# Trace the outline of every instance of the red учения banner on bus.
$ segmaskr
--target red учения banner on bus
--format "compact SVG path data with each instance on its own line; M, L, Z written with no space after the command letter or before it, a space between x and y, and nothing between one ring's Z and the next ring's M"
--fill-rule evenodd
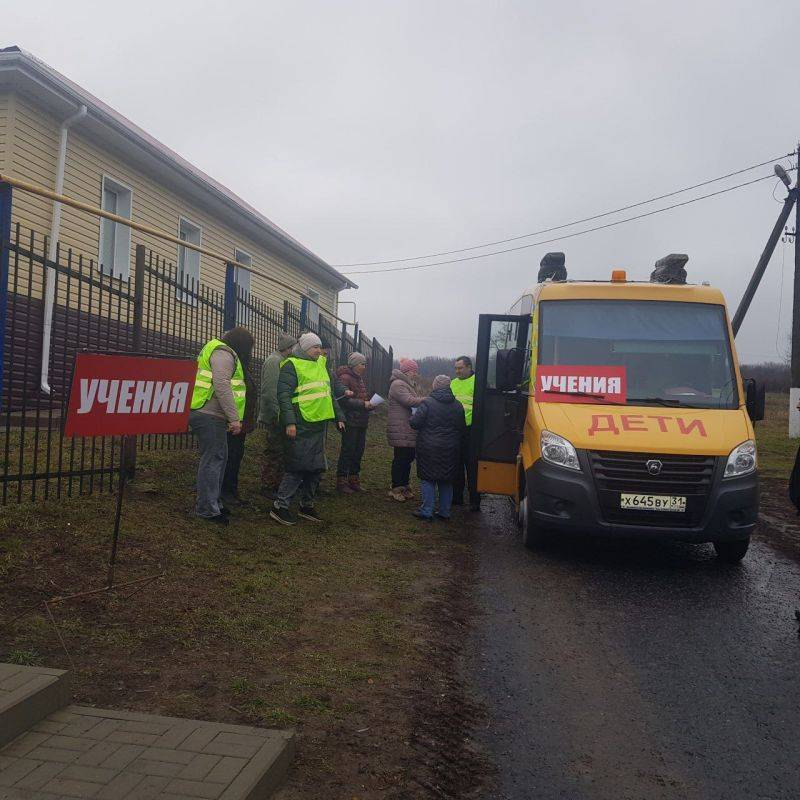
M539 402L568 403L595 403L600 402L625 403L627 391L626 380L626 368L622 366L538 365L536 371L535 399Z
M182 433L188 430L188 419L197 366L195 360L122 355L79 353L76 358L65 429L66 436L90 436Z

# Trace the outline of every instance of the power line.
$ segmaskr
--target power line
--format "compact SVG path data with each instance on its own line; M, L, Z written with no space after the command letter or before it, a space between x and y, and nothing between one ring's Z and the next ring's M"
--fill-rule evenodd
M642 201L571 222L521 235L453 250L427 254L418 256L367 262L356 262L344 264L332 265L338 269L359 266L374 266L407 262L456 254L507 243L548 233L603 218L618 213L642 206L733 177L793 155L790 153L783 156L776 157L730 173Z
M770 174L714 192L703 195L658 209L630 217L561 236L514 247L477 255L417 265L398 267L391 267L379 270L357 270L344 273L350 275L385 273L423 269L438 266L481 259L526 249L569 239L648 217L702 200L717 196L767 180L774 179L774 175Z

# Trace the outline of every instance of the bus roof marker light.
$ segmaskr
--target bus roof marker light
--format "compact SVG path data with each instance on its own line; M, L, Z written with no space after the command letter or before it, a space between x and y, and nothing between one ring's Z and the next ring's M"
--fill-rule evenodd
M656 261L655 265L650 277L650 282L656 283L673 284L686 284L687 274L685 266L689 259L687 254L672 253Z
M611 282L621 282L623 283L627 281L627 275L626 270L622 269L613 269L611 275Z

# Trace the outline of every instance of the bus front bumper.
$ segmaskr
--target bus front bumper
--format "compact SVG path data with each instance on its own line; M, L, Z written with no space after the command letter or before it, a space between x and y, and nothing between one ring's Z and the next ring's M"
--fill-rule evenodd
M713 541L729 541L747 539L751 534L757 521L759 494L757 473L742 477L722 480L719 468L715 472L702 517L689 526L679 512L638 512L629 525L620 519L608 520L608 511L601 508L595 483L584 453L579 453L582 471L574 471L539 460L526 472L528 514L532 522L549 531L606 537L631 538L660 538L699 543ZM623 511L614 517L625 517Z

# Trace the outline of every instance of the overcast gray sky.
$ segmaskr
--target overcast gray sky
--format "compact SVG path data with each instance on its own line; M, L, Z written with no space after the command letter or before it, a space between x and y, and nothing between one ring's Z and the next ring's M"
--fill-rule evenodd
M573 2L327 1L138 2L134 5L44 0L29 5L2 0L3 45L20 44L82 85L232 189L332 264L415 256L513 236L622 206L791 151L800 136L797 63L798 0ZM571 277L604 278L612 267L626 267L633 278L647 278L654 259L669 252L688 252L690 279L718 284L734 310L776 217L783 192L768 182L598 233L491 258L402 273L353 276L362 287L341 297L356 300L362 327L404 355L472 353L478 313L504 311L535 278L539 259L547 250L565 250ZM791 314L792 248L780 244L737 342L741 360L777 360L786 354Z

